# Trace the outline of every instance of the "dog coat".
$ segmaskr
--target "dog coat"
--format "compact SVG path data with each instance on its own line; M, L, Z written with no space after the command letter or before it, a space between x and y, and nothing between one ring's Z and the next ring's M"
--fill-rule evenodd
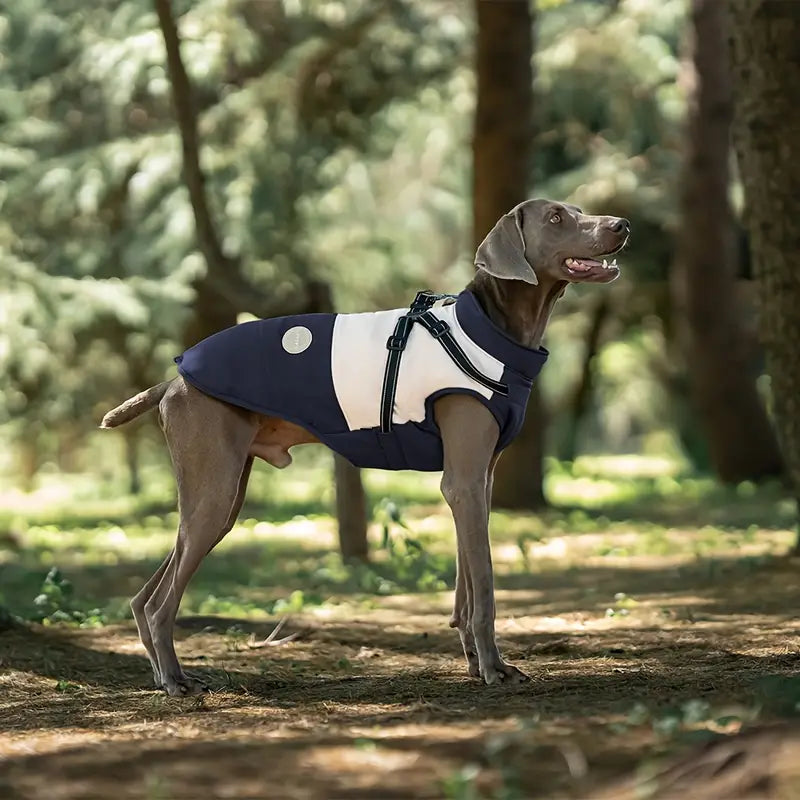
M433 333L420 324L410 325L399 366L390 423L381 426L381 407L391 342L409 308L367 313L343 314L302 314L243 323L208 337L176 358L179 373L193 386L213 397L239 407L296 423L356 466L396 470L438 471L444 467L441 437L433 415L433 402L446 394L468 394L487 406L499 425L498 451L506 447L521 429L532 384L549 355L545 348L530 349L516 343L490 320L471 291L465 290L453 301L429 308L430 319L440 320L474 368L486 379L483 383L468 375ZM507 393L491 389L486 383L501 386Z

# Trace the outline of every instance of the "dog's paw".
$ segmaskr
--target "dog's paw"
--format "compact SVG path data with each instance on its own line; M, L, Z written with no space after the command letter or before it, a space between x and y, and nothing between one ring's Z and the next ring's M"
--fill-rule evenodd
M479 659L473 634L467 627L459 628L459 634L461 639L462 647L468 668L468 672L471 677L479 678L481 674L480 672Z
M530 677L516 667L501 660L499 660L488 667L481 669L480 674L486 685L492 685L503 684L510 685L523 683L529 681Z
M168 678L164 680L162 687L170 697L185 697L199 695L209 691L209 687L199 678L183 673L178 678Z
M465 649L465 656L468 668L468 673L471 677L480 678L481 674L478 656L476 652Z

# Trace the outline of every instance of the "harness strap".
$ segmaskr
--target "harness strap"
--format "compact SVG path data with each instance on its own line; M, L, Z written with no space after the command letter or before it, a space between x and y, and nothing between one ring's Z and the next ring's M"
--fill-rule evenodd
M487 388L504 396L508 396L508 386L485 375L472 363L451 332L448 324L431 313L429 309L440 299L456 297L448 294L438 295L422 290L417 295L408 312L399 318L393 333L389 338L386 345L388 351L381 396L380 418L382 434L392 430L392 419L401 359L402 355L415 322L419 322L442 346L454 362L466 375Z
M507 384L490 378L480 371L471 361L450 331L448 324L431 313L427 311L417 319L441 344L459 368L468 376L492 391L507 397L509 391Z

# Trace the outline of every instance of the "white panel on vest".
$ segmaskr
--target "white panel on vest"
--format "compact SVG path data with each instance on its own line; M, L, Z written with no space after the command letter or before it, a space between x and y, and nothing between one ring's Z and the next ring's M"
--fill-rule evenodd
M336 315L333 331L331 362L333 385L342 411L350 430L379 427L381 394L387 355L386 342L393 332L398 318L409 309L396 309L383 312ZM418 323L413 326L405 349L402 355L392 420L395 425L411 421L420 422L425 418L425 401L431 395L445 388L461 388L471 390L487 398L491 397L492 391L463 373L440 344ZM452 303L430 309L433 314L448 324L455 339L478 370L494 380L500 380L504 369L503 363L482 349L465 334L456 316L456 305Z

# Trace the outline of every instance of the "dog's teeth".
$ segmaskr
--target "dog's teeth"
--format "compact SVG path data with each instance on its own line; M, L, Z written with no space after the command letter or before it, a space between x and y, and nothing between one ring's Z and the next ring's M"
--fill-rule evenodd
M611 265L611 266L616 267L617 265L617 261L616 257L612 260Z
M570 258L567 258L565 262L568 267L571 267L574 263L574 259Z
M607 269L608 268L608 264L606 259L603 259L602 265L603 269Z

